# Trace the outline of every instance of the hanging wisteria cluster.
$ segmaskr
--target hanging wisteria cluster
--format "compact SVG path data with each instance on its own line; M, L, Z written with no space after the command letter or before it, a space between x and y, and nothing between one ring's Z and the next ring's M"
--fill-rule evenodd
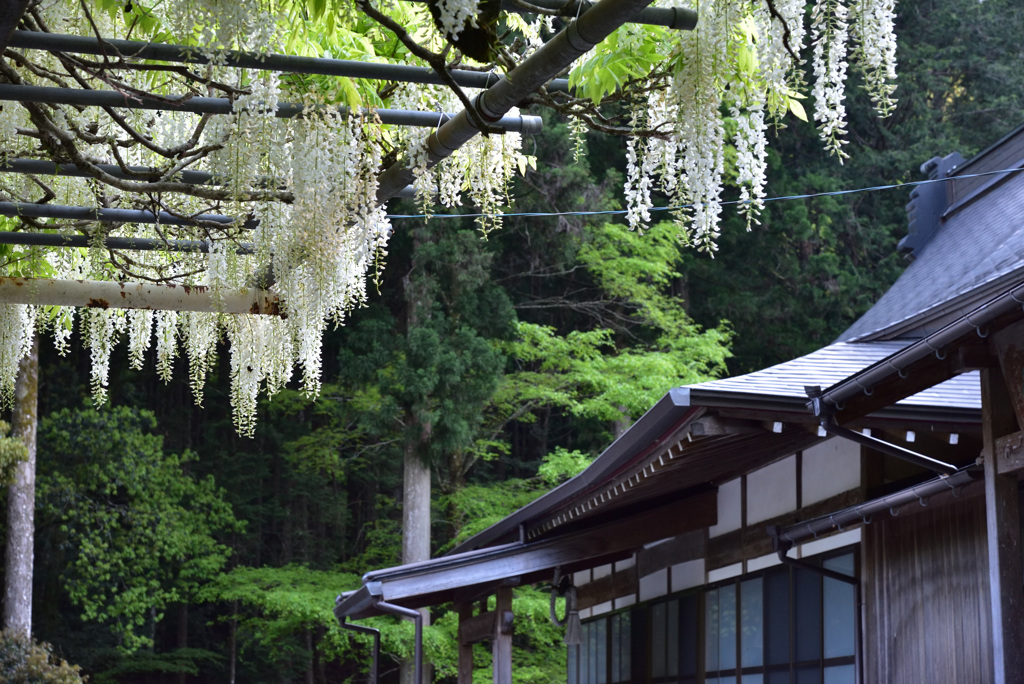
M535 164L517 133L477 136L436 167L428 163L427 131L382 125L373 107L435 112L457 112L472 93L443 86L378 84L371 94L319 81L224 66L223 49L281 53L296 44L293 22L307 19L307 4L290 0L169 0L159 5L163 33L191 43L210 64L185 70L115 69L96 61L21 51L0 63L0 82L21 85L78 85L121 92L127 100L153 94L168 100L166 111L23 104L0 107L0 156L53 159L95 169L104 164L158 168L159 178L114 177L97 170L94 179L0 174L0 200L93 207L144 209L186 219L208 213L238 217L233 223L191 219L180 226L7 220L8 227L90 236L89 248L13 249L7 255L2 275L129 282L206 288L212 303L208 310L193 311L0 305L0 401L11 401L17 368L37 330L48 329L62 352L76 327L92 356L92 387L96 402L105 401L111 353L126 338L130 366L140 368L153 353L158 376L167 381L183 356L197 403L223 341L229 344L233 417L240 434L253 434L258 397L276 393L296 375L308 394L320 390L322 340L328 325L338 325L367 298L367 280L379 272L392 229L378 198L378 173L397 156L413 171L416 196L424 213L469 201L479 208L481 231L499 228L511 179ZM603 93L581 85L576 95L536 94L536 100L572 117L573 136L581 138L584 124L615 132L634 132L627 142L626 220L637 229L651 220L652 192L670 197L686 243L714 251L727 173L732 173L749 225L756 222L765 197L767 130L790 112L802 117L804 84L798 54L810 47L814 117L826 146L842 157L846 131L844 96L848 56L856 59L879 113L892 112L895 73L894 0L815 0L806 31L804 0L698 0L696 30L678 31L627 23L610 41L632 71L615 77ZM118 37L153 19L141 5L48 0L35 6L28 21L34 30ZM423 5L383 0L374 6L421 28L403 36L400 20L388 29L414 53L411 41L446 55L445 38L484 21L474 0L438 0L432 23ZM509 17L501 67L509 68L536 51L555 30L551 16ZM206 251L116 251L103 246L105 237L203 241ZM223 303L237 292L267 292L279 301L281 316L227 312ZM189 114L172 106L184 93L231 98L232 114ZM629 103L630 120L618 129L597 109L608 102ZM179 180L185 170L212 174L210 184L188 186ZM301 102L303 115L286 119L275 116L283 102ZM373 33L347 34L373 58ZM724 151L729 142L735 147L735 168L728 171ZM390 34L381 42L390 56L397 46Z
M864 75L865 86L879 114L885 116L894 109L896 67L894 26L895 0L818 0L812 4L809 32L804 29L804 0L775 0L771 3L736 0L701 0L697 4L699 19L694 31L677 35L676 64L663 90L653 90L634 112L634 127L667 134L628 142L626 193L629 224L638 229L650 220L651 190L657 178L661 190L679 210L680 233L684 241L712 253L716 248L725 172L723 149L730 141L736 152L735 184L739 187L740 211L755 224L765 196L768 127L791 112L803 118L803 76L798 59L808 40L811 50L813 116L825 146L841 159L845 157L846 129L845 92L849 57L855 57ZM732 119L732 138L726 138L725 118Z
M238 432L253 434L259 394L271 396L287 384L297 367L303 389L314 397L320 389L322 338L328 325L338 324L367 297L367 278L384 259L391 226L376 198L383 150L407 142L415 150L419 133L384 127L373 114L349 115L308 88L289 88L279 74L213 66L207 76L235 94L232 115L205 116L172 111L125 110L118 113L133 130L146 132L145 144L122 144L121 160L112 158L108 140L123 138L124 129L96 109L54 107L49 113L63 129L91 130L96 143L81 149L90 162L167 168L167 158L159 153L192 138L201 152L191 164L187 152L167 178L184 169L207 171L222 181L214 200L195 195L165 196L144 206L186 216L216 212L245 218L247 225L174 227L173 238L206 241L208 253L132 252L130 257L116 256L100 244L104 237L166 238L169 226L96 224L75 227L96 237L91 249L48 251L28 249L8 260L7 275L43 274L58 279L143 279L208 288L213 302L212 311L165 311L0 305L0 399L10 403L19 361L27 352L35 329L49 327L62 351L76 325L91 353L93 398L105 402L111 352L126 337L131 366L140 369L150 348L155 347L157 372L169 380L180 348L187 360L191 388L198 403L222 339L229 342L232 410ZM527 163L518 133L477 138L446 162L416 175L424 200L437 198L446 206L459 205L463 192L490 215L480 223L484 229L496 228L511 176ZM170 2L167 22L181 34L198 29L205 45L268 52L275 46L264 4L209 1ZM32 202L54 194L62 205L138 207L130 192L114 193L94 182L62 177L47 178L45 191L28 176L0 176L2 198ZM32 139L18 133L40 127L27 108L7 106L0 110L0 142L10 157L32 156ZM219 296L248 288L266 288L281 301L282 316L221 313ZM457 112L459 102L444 87L404 88L396 92L390 107ZM59 32L89 34L83 15L63 3L46 6L48 29ZM158 87L142 73L125 75L121 84L149 93ZM281 101L300 101L306 106L302 117L275 117ZM89 17L106 36L116 29L104 13ZM18 72L19 84L35 84L32 71ZM59 73L62 66L51 56L45 67ZM256 247L251 255L238 253L242 242Z

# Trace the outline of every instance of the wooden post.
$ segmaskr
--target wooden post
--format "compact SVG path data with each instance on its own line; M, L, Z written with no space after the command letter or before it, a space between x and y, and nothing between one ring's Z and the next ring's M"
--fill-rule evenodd
M996 439L1019 429L1002 375L997 367L981 370L984 459L985 463L985 496L992 637L994 684L1013 684L1024 681L1024 563L1022 559L1018 482L1015 474L999 475L996 465Z
M492 644L493 680L494 684L511 684L512 680L512 587L498 587L496 595L496 615L497 619Z
M473 608L471 603L457 605L460 627L459 634L458 657L458 671L457 684L472 684L473 678L473 644L462 639L462 628L466 621L473 617Z

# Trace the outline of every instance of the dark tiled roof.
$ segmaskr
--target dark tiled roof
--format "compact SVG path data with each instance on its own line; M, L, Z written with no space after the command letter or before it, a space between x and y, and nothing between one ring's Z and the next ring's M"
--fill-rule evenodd
M838 342L924 337L999 292L1024 272L1024 174L1017 174L955 180L950 192L961 204L950 209L941 228L897 281L868 312L839 337ZM1002 149L995 146L961 167L964 175L1020 166L1022 134L1015 132L1002 142ZM954 196L967 191L971 192L961 200Z
M835 343L805 356L750 374L693 385L689 389L700 392L702 396L712 392L727 395L760 395L774 397L806 398L805 386L817 385L823 388L831 386L903 349L910 342L897 340L860 343ZM979 373L973 372L960 375L901 401L900 405L925 407L981 409Z

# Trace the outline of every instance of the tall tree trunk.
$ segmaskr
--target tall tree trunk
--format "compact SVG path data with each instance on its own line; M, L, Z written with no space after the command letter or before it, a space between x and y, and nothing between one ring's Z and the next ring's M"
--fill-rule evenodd
M178 605L177 645L177 649L184 649L188 647L189 619L189 604L185 602ZM176 680L177 684L187 684L188 673L183 670L177 674Z
M413 442L406 445L404 457L402 563L406 564L426 560L430 558L431 498L431 469L420 454L419 443Z
M402 551L402 563L406 564L426 560L430 557L431 506L431 470L427 456L432 428L431 422L418 412L415 406L407 406L405 411L406 439L403 452ZM416 279L411 271L403 280L406 336L410 335L430 314L429 296L422 277ZM413 662L405 659L400 666L400 684L424 684L415 680ZM423 240L424 234L422 227L414 233L413 245L415 254ZM424 626L429 625L429 612L421 608ZM413 270L417 269L414 255L413 260Z
M237 620L233 618L230 622L229 647L229 684L236 684L237 643ZM232 607L232 615L238 615L238 601L235 600Z
M38 402L38 337L33 342L30 354L20 362L15 394L12 436L20 438L28 449L28 459L17 466L14 483L9 487L3 622L3 628L31 637L32 624L32 582L33 574L36 441Z
M429 440L430 424L422 425L419 439L407 441L404 450L403 494L402 510L403 520L402 543L402 564L426 560L430 558L431 500L431 471L430 466L422 455L421 448ZM400 678L401 684L425 684L415 681L413 664L409 659L401 663ZM425 609L421 609L424 627L429 624L429 612ZM415 420L414 412L409 411L406 416L411 420ZM424 673L424 680L428 682L431 678Z

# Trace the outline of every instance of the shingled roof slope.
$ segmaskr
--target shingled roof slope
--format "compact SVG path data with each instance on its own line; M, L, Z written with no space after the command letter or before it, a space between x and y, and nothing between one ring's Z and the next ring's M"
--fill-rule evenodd
M1024 274L1024 174L1016 173L971 178L975 174L1020 167L1024 161L1024 129L1019 129L965 164L953 174L950 190L952 202L935 237L923 248L898 280L871 309L837 339L842 342L920 338L931 333L995 295Z
M860 343L835 343L799 358L748 374L689 386L693 390L698 390L703 395L713 393L725 395L758 395L806 399L805 387L812 385L829 387L896 353L908 345L910 341L896 340ZM981 409L979 373L971 372L956 376L942 383L900 401L899 405L942 408Z

